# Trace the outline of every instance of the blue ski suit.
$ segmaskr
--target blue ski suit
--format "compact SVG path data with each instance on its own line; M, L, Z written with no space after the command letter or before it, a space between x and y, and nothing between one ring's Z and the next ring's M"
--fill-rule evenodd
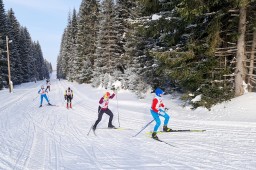
M40 105L42 105L43 101L43 98L45 98L45 100L49 103L48 97L47 97L46 93L48 93L47 89L41 88L40 90L39 88L38 94L42 94L41 95Z
M152 102L152 105L150 110L151 114L156 122L156 124L154 128L154 132L157 132L160 125L161 125L161 121L159 117L160 116L164 117L165 121L164 119L164 126L168 126L167 125L169 121L170 117L164 110L164 104L161 98L161 96L163 93L164 92L160 89L156 89L155 94L156 92L156 95Z

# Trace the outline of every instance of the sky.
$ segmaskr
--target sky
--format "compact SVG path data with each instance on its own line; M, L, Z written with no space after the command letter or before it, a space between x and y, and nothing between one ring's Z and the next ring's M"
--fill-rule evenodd
M74 8L78 11L82 0L3 0L4 6L6 11L12 8L14 12L17 19L21 25L27 27L28 30L31 36L33 41L39 41L43 54L44 58L50 62L55 70L56 69L57 57L59 53L61 40L62 35L67 25L68 18L69 12L73 13L72 12Z

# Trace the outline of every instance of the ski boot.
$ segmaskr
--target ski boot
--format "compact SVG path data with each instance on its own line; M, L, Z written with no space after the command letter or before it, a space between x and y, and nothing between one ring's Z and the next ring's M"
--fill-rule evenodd
M72 104L70 102L70 107L72 110Z
M96 129L95 125L93 125L92 128L93 131L97 130Z
M43 106L41 105L40 105L39 108Z
M50 106L52 106L52 104L50 103L47 104Z
M172 130L173 129L166 127L168 126L163 126L163 131L166 132L171 132Z
M69 109L69 106L67 102L66 108Z
M97 137L95 130L96 130L96 126L94 125L93 124L92 128L94 135L96 135Z
M108 128L111 129L116 129L116 127L112 125L109 125Z
M156 140L158 140L157 132L153 132L152 134L152 138Z

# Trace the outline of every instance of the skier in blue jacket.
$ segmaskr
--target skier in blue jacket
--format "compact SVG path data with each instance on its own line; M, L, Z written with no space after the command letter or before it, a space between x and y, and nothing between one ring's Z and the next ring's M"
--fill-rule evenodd
M41 94L40 106L38 107L42 107L43 99L44 97L45 99L48 103L48 105L51 105L51 103L50 103L46 94L47 93L48 93L47 89L44 89L44 87L42 84L41 89L39 89L38 94Z

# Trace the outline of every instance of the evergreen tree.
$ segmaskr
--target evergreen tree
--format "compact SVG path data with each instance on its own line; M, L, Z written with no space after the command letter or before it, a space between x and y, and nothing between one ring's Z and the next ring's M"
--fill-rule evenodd
M51 65L46 61L44 61L41 49L39 42L33 43L29 33L26 27L21 27L14 14L14 12L11 8L5 15L5 13L2 0L0 0L0 60L0 90L4 85L7 86L8 84L8 73L6 47L8 43L9 49L10 64L11 74L11 79L14 84L19 84L25 82L33 81L36 79L41 79L49 77L49 70L51 69ZM5 42L8 36L9 42Z
M73 11L72 17L70 34L70 38L69 38L71 43L70 58L69 64L68 75L69 78L72 82L75 78L75 73L76 75L74 65L76 64L75 60L75 56L77 56L77 30L78 32L77 23L77 16L75 8Z
M98 2L95 0L83 0L80 7L78 15L77 28L78 26L77 37L77 57L75 60L75 72L77 73L76 77L76 81L80 83L87 83L91 82L93 68L94 62L94 57L93 55L95 51L96 31L97 30L98 14Z
M242 0L240 1L239 12L239 21L238 32L239 34L237 44L236 62L236 66L235 75L236 73L235 80L235 95L238 96L243 95L244 93L243 81L245 83L246 69L244 66L244 62L246 61L245 49L246 51L245 44L246 29L247 15L247 7L249 3L249 0Z
M30 60L31 62L31 53L32 43L31 38L29 32L28 32L26 27L21 27L20 32L20 42L19 40L20 48L20 55L22 62L22 69L21 67L23 74L23 82L27 82L31 81L30 78L31 72L32 70L30 69L31 65Z
M10 56L11 70L12 80L14 85L16 84L20 84L22 81L22 77L21 62L19 50L19 46L20 25L16 18L12 9L10 9L7 14L8 25L9 33L8 31L8 36L11 41L11 42L9 45Z
M95 54L96 59L95 64L96 68L97 68L96 72L94 76L98 81L103 78L96 75L103 75L106 73L110 74L112 76L115 71L119 69L120 71L123 70L121 60L122 49L122 44L119 38L121 34L118 31L118 27L121 25L119 21L118 23L117 15L115 11L114 1L110 0L106 0L102 2L102 6L100 12L100 22L98 35L97 40L97 48Z
M0 0L0 89L5 85L6 85L8 81L7 64L6 49L6 44L7 26L7 21L5 12L4 5L2 0Z
M35 49L36 55L35 57L37 62L36 66L37 64L37 68L38 76L39 74L38 80L42 80L46 78L49 75L45 75L44 68L44 60L42 52L41 47L38 41L35 44Z

